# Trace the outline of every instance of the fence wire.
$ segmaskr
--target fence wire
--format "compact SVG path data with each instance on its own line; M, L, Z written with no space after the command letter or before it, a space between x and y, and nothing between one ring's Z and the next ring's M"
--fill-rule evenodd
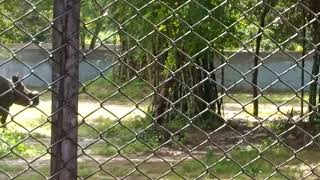
M319 104L320 100L319 81L320 4L315 0L300 1L296 0L213 0L209 1L193 0L174 1L166 0L85 0L81 1L69 0L64 2L44 0L1 0L0 5L0 112L1 119L0 148L0 179L297 179L320 179L319 134ZM80 15L75 12L79 4Z

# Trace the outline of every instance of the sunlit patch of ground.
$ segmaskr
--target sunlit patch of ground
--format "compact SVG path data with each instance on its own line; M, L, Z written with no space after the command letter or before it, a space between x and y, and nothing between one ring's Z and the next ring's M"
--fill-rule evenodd
M21 106L15 105L11 106L10 112L11 116L8 117L7 122L9 122L7 126L12 129L12 128L22 132L31 131L36 133L48 135L50 127L51 105L51 101L40 101L40 104L35 108L26 108ZM131 119L137 116L141 116L142 117L146 116L147 109L147 105L139 105L139 109L132 103L127 105L111 104L102 104L91 102L80 102L78 111L79 115L79 123L83 120L87 122L93 121L99 118L104 118L112 120L124 120Z
M79 116L79 122L85 121L90 122L97 120L95 119L103 118L111 120L124 120L133 119L138 116L141 117L145 117L148 109L148 103L142 104L137 106L133 103L126 103L118 104L108 103L100 104L96 102L84 101L80 101L78 110ZM300 107L291 105L278 106L271 104L260 104L259 118L257 118L252 115L252 103L245 106L243 104L233 103L224 103L223 117L227 120L234 119L238 121L255 122L262 122L260 121L268 122L276 120L284 120L289 119L288 116L292 115L293 119L300 120L299 115ZM43 134L49 136L50 130L51 101L47 100L42 100L36 108L26 108L17 105L13 105L10 110L11 117L10 115L7 120L9 122L8 127L24 132L31 131L34 133Z
M146 116L148 104L138 105L138 109L134 103L122 104L109 104L107 103L101 104L93 102L88 102L80 101L78 111L79 115L79 119L94 119L102 117L115 120L122 119L131 118L137 116ZM28 120L44 118L50 117L51 113L51 101L41 101L39 105L35 108L26 108L17 105L13 105L10 110L11 114L17 122L22 122L22 120ZM261 104L260 107L259 117L262 119L276 120L282 117L286 117L292 110L295 114L300 111L300 106L282 106L278 107L274 105L270 104ZM226 103L224 106L223 116L227 119L244 119L253 121L257 118L252 115L252 104L244 106L240 104L234 103ZM304 107L307 109L307 106Z
M138 110L134 104L130 103L126 105L108 104L102 104L91 102L82 102L82 100L79 104L78 114L79 112L79 118L94 119L100 117L104 117L109 119L113 119L128 118L136 116L144 116L147 108L145 105L140 105ZM21 106L13 105L10 112L14 117L14 119L36 119L43 118L43 116L49 117L51 113L51 101L41 101L39 105L35 108L29 108L27 109Z
M301 120L300 119L300 108L302 108L298 105L285 105L279 106L272 104L260 104L259 107L259 118L253 116L253 105L251 104L246 105L242 104L234 103L226 103L224 106L223 117L227 120L234 119L247 121L251 122L255 122L268 121L268 122L276 120L285 120L290 119L287 117L290 117L297 121ZM303 107L305 111L309 108L306 106Z

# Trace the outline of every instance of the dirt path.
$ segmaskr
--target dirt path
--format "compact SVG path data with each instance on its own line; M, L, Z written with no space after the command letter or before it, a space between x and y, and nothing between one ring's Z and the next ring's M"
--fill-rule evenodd
M269 121L284 119L288 119L287 115L291 114L291 109L293 112L293 119L299 119L299 114L296 113L301 111L300 110L300 106L298 105L288 105L278 106L271 104L260 104L259 109L259 113L260 121L261 119L265 119ZM227 120L233 118L231 119L243 120L252 122L256 122L259 121L259 119L258 119L252 115L253 109L253 105L251 104L244 106L237 103L226 103L224 106L224 112L223 117L227 119ZM307 105L306 107L305 105L304 109L308 109Z
M146 111L147 107L146 105L140 105L138 110L132 102L126 105L115 104L111 104L105 103L101 105L101 104L94 102L80 102L78 111L79 115L79 118L94 119L102 117L116 120L122 118L129 118L137 116L145 116L145 113L142 111ZM45 117L49 117L51 113L51 101L41 101L39 105L35 108L26 109L23 107L15 105L11 108L10 112L14 115L16 114L15 119L23 118L24 119L37 119Z
M138 105L139 109L137 107L134 103L122 104L114 104L108 103L100 104L96 102L87 102L81 101L79 104L79 118L92 119L102 118L101 117L110 119L115 120L122 118L132 118L138 116L146 116L148 104ZM33 108L25 109L20 106L13 106L10 112L15 115L15 119L23 118L24 120L29 119L38 119L50 116L51 112L51 101L41 101L37 108ZM260 117L263 119L268 118L268 120L276 120L281 117L285 117L285 114L290 113L291 109L296 112L300 111L300 106L293 106L289 105L278 107L274 105L270 104L260 104ZM226 103L224 107L224 114L223 116L227 119L233 118L234 119L242 119L252 121L257 121L257 119L250 114L252 111L252 105L242 106L236 103Z

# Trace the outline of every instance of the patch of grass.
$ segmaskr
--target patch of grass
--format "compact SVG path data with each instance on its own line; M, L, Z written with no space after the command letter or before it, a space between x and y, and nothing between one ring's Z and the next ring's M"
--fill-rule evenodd
M120 152L125 155L139 153L139 154L149 151L153 150L150 148L146 145L144 145L149 143L144 142L146 143L140 142L142 141L135 140L135 141L126 146L124 146Z
M20 144L14 149L19 149L19 153L16 153L25 158L33 157L36 157L41 155L47 152L47 148L44 146L38 143L37 144L31 143L33 144L26 142L28 143Z
M11 121L8 117L7 121L8 122L8 129L23 133L27 133L27 131L32 131L32 135L38 134L35 136L40 137L49 137L50 135L50 124L47 116L48 115L49 116L51 109L51 105L50 103L40 102L39 109L40 107L41 111L35 108L27 108L17 105L13 105L10 110L10 113L15 116L13 117L15 121ZM42 113L44 112L48 114L46 115L47 114Z
M112 156L118 153L118 151L123 155L138 154L142 154L152 150L150 148L140 141L136 140L133 140L135 141L131 143L126 146L122 146L116 145L116 147L115 147L109 143L106 143L108 142L98 144L91 147L93 156L94 155L111 156Z
M238 179L248 179L250 176L256 179L263 179L269 176L276 171L275 167L267 161L259 157L259 152L255 150L236 150L229 153L228 157L224 156L220 154L215 154L213 150L208 150L206 154L202 159L196 160L186 160L181 163L177 164L174 168L177 173L182 175L188 179L191 178L195 178L206 172L208 166L208 172L216 176L213 176L209 174L207 178L211 179L212 178L218 177L222 179L227 179L231 178L235 176L239 173L243 173ZM285 174L289 177L294 179L298 176L300 177L303 173L301 169L299 169L299 164L298 162L293 165L291 169L283 167L281 168L281 172ZM273 159L269 159L270 162L279 161L276 159L279 152L270 151L268 155L262 155L265 156L273 157ZM169 178L173 178L178 176L176 174L172 174ZM283 151L279 154L284 154L289 152Z
M296 96L294 93L280 92L270 92L272 93L267 93L263 94L263 96L259 97L259 103L264 104L268 104L272 103L269 101L272 101L273 103L280 104L286 102L288 102L285 104L291 105L295 104L299 104L301 100L299 97L293 97ZM236 101L240 101L239 102L244 104L245 103L251 102L253 98L252 99L252 94L248 93L240 92L238 93L228 93L228 96L224 96L223 100L227 103L236 103ZM304 100L308 102L309 96L307 92L304 97Z
M110 156L116 154L119 150L121 154L127 155L129 154L142 153L152 150L150 149L159 146L158 137L156 133L152 127L148 129L144 130L147 127L153 124L152 120L148 118L139 118L137 117L129 120L117 121L103 118L99 118L89 122L86 124L82 124L79 128L79 137L97 139L102 137L105 140L101 140L93 144L88 147L93 155L97 155Z
M103 143L97 143L87 148L88 150L89 148L91 152L88 154L93 155L110 156L116 155L118 151L117 148L110 144L110 143L105 142Z
M12 162L8 162L4 161L5 162L0 162L0 179L3 180L9 180L10 178L1 171L3 171L10 175L12 177L16 177L13 179L23 180L27 179L34 180L40 180L47 179L49 175L49 166L44 164L41 166L34 166L34 162L32 165L33 168L37 170L38 171L35 171L31 168L23 161L22 162L24 163L15 163L14 160ZM22 170L24 172L21 174Z
M49 175L49 166L46 165L44 166L34 168L38 171L34 171L33 169L29 168L27 164L17 164L11 165L13 164L0 163L0 170L5 172L11 176L12 177L16 177L13 179L22 180L28 179L33 180L40 180L47 179ZM10 178L6 175L5 174L0 172L0 179L3 180L9 180ZM25 171L21 174L19 174L23 171Z
M118 177L122 177L126 175L131 171L135 168L134 167L131 163L127 162L107 163L100 167L98 164L92 161L88 161L86 162L80 162L78 166L78 176L86 179L86 178L90 177L89 179L115 179L111 177L113 176Z
M16 165L9 164L2 162L0 164L0 170L10 174L11 176L11 174L15 174L24 170L27 167L25 167L21 165L15 164ZM1 178L1 174L0 172L0 176Z
M13 147L17 144L23 140L26 136L25 134L19 133L15 131L12 131L4 129L0 129L0 137L1 141L0 146L0 156L1 156L9 152L14 148L17 153L22 153L28 147L24 145L20 145L16 147L15 148Z
M80 124L80 125L78 129L78 133L80 137L84 137L89 138L99 137L101 133L111 127L117 122L115 121L107 118L101 117L98 118L93 120L87 121L84 123Z
M78 175L81 177L86 177L90 175L94 172L99 168L96 163L89 162L85 163L81 162L80 164L79 162L78 169Z
M137 79L135 79L127 83L123 83L119 81L117 81L113 79L111 74L107 74L109 75L105 75L105 77L101 77L95 80L89 81L85 83L85 87L82 88L80 92L82 92L80 96L85 99L90 97L87 94L87 93L94 96L95 97L102 101L102 100L109 99L108 101L122 102L126 102L131 100L128 98L130 98L136 101L142 100L144 98L148 95L153 92L152 87L151 87L145 82L141 80Z
M113 78L112 72L107 72L109 73L104 74L104 77L100 77L94 80L88 81L83 84L86 86L81 88L79 98L84 101L96 101L89 95L92 95L101 101L108 99L108 102L117 103L125 103L132 102L129 98L133 99L134 101L138 101L143 99L147 96L151 94L153 91L152 87L145 82L137 78L129 82L122 82ZM263 96L259 97L259 104L270 104L274 103L279 104L286 102L286 105L298 105L301 101L299 93L297 97L295 93L282 92L264 92ZM252 102L253 98L251 93L243 92L230 92L222 98L225 103L235 103L239 102L243 104L247 103ZM51 94L49 91L40 96L41 100L51 100ZM304 101L308 102L309 96L307 91L304 97ZM44 92L45 89L38 89L40 92ZM145 101L150 103L150 100Z
M196 158L199 160L191 159L187 159L178 163L174 163L173 170L162 179L181 179L183 177L187 179L193 179L201 176L201 179L213 179L217 177L221 179L230 179L242 172L236 179L250 179L249 176L250 176L256 179L263 179L270 176L274 172L276 171L274 166L261 158L254 160L253 159L259 155L258 151L248 148L243 149L236 149L228 153L228 157L226 157L222 154L215 153L215 150L207 150L206 154L202 157ZM134 164L118 155L121 160L108 161L100 166L96 161L89 159L83 160L79 160L78 169L78 176L83 178L96 179L108 179L114 176L119 178L129 175L128 178L144 179L145 178L144 174L152 178L157 179L165 173L171 170L171 166L166 162L160 160L156 161L145 162L136 166ZM307 172L300 166L306 166L302 163L297 161L295 163L288 165L282 165L277 170L283 174L277 173L272 179L285 179L284 175L291 179L297 179L303 177ZM2 162L0 165L0 169L14 176L29 167L22 164L9 165ZM268 156L273 158L268 160L273 163L277 160L278 156L289 152L281 148L276 151L270 151L266 154L261 155L264 157ZM30 169L17 179L29 178L27 179L46 179L33 170ZM304 158L312 159L316 158L312 155L320 154L316 151L311 151L307 150L299 157L305 160ZM48 164L44 164L40 167L35 168L48 177ZM3 174L0 173L0 178L5 179ZM137 169L145 174L139 173L136 169ZM207 170L210 174L206 174ZM135 172L131 174L134 170Z
M39 143L35 142L34 138L29 137L28 139L28 134L23 133L13 130L5 129L1 129L0 136L1 141L0 146L0 156L2 156L8 153L10 153L5 157L14 158L12 159L18 158L20 158L15 155L16 154L25 158L34 157L38 156L44 153L45 153L47 148ZM14 152L15 154L11 153Z

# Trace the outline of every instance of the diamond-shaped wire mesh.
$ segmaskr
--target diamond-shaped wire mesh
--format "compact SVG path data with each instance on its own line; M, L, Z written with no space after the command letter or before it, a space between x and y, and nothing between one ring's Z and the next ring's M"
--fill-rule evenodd
M320 129L319 103L320 99L319 81L320 5L316 0L301 1L297 0L182 0L178 1L164 0L69 0L63 2L48 0L0 0L0 114L1 118L0 141L0 179L296 179L320 179L319 133ZM69 94L70 83L75 85L76 94ZM75 147L77 151L67 151L64 147ZM79 5L80 16L74 14ZM80 30L73 31L78 22ZM71 172L69 177L60 174ZM69 58L77 61L70 63Z

